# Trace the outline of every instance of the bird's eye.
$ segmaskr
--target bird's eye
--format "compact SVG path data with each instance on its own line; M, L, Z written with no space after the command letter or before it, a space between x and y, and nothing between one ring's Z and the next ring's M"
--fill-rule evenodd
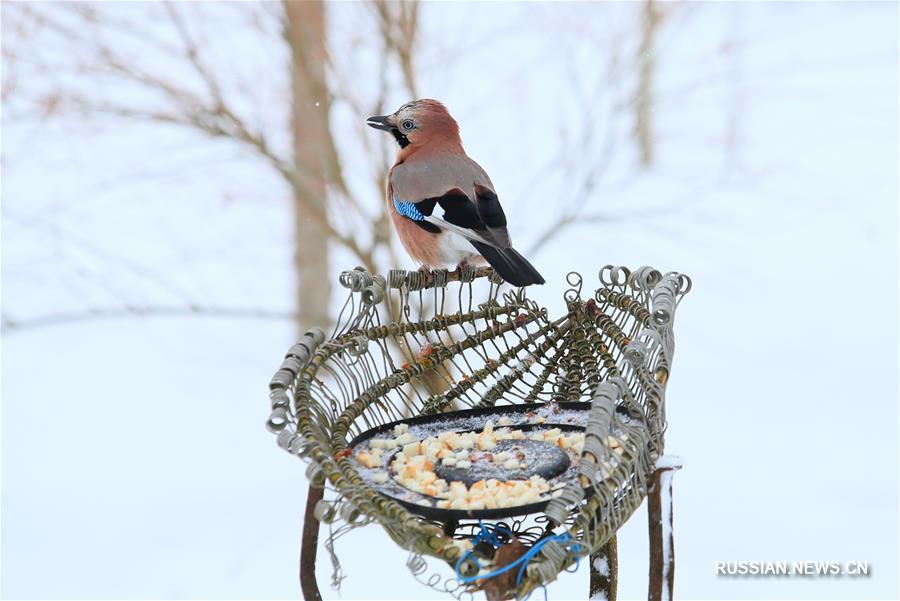
M414 122L412 120L406 119L408 120L403 120L401 124L404 129L408 131L413 129L415 126Z

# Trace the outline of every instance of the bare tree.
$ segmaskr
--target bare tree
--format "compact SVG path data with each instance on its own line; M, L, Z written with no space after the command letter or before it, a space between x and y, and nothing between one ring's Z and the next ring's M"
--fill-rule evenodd
M662 14L656 4L656 0L644 0L641 12L640 41L637 51L636 62L638 73L638 81L635 94L634 109L634 136L639 149L640 163L644 168L650 166L654 161L653 102L654 82L656 63L656 37L662 18Z
M372 4L374 8L381 36L384 41L386 49L397 58L402 72L405 86L413 98L419 98L414 65L414 53L417 43L417 36L419 25L419 1L395 2L388 0L373 0Z
M330 183L341 184L340 166L330 132L328 120L331 101L326 82L326 40L323 2L319 1L297 2L284 0L285 38L291 50L292 117L291 122L294 162L299 172L294 188L296 250L294 260L297 277L301 331L315 325L329 323L330 280L328 266L328 251L329 237L317 217L326 215L326 199Z
M287 51L276 66L290 72L278 128L267 127L246 110L246 103L208 52L208 41L200 35L210 14L203 4L151 3L171 35L161 36L159 27L144 28L139 14L129 19L129 11L110 14L102 4L4 4L4 16L17 15L52 33L59 44L72 58L57 64L43 63L47 50L36 42L10 53L4 43L3 98L15 93L16 67L24 60L49 73L72 76L35 100L34 112L51 117L61 114L108 115L178 126L242 149L284 183L293 208L294 262L297 280L298 327L329 322L331 251L345 252L367 269L379 271L399 263L383 198L383 181L393 153L386 137L365 135L358 140L373 160L371 189L352 189L341 168L341 150L330 127L330 115L342 104L361 116L384 110L388 90L400 84L411 98L419 95L416 65L420 12L419 3L376 0L358 6L364 18L371 18L376 38L367 42L380 47L380 89L376 97L354 90L358 73L342 72L328 52L327 12L332 9L322 1L281 2L222 5L241 13L249 28L256 28L261 40ZM585 125L577 127L544 169L566 164L572 180L553 222L542 224L528 253L544 249L573 225L643 219L647 210L610 211L588 200L596 194L621 146L616 123L631 118L642 165L651 165L655 154L653 122L654 84L660 29L671 9L647 0L628 9L634 24L639 23L636 47L623 41L628 35L611 35L595 82L582 72L572 74L573 87L583 87L576 96ZM172 77L153 60L125 50L119 40L130 41L182 66L189 79ZM125 96L106 95L71 80L103 81L141 92ZM4 314L5 327L24 327L26 323ZM236 308L200 303L227 315ZM153 98L153 103L130 102L136 97ZM90 310L84 316L93 318L103 312ZM399 71L398 81L388 76Z
M111 116L184 127L214 139L235 144L266 166L287 185L293 199L295 243L294 258L297 280L297 319L300 329L329 322L330 295L329 250L333 245L344 249L367 269L378 270L377 256L394 257L389 227L382 203L373 209L352 194L343 176L329 120L336 94L330 88L330 62L327 50L326 5L320 0L297 2L286 0L279 5L260 3L233 7L271 44L279 29L289 56L289 111L282 131L290 131L289 144L280 144L276 133L243 110L244 99L236 96L230 83L208 56L198 34L204 20L204 7L171 3L150 6L159 10L172 35L162 35L141 25L143 14L111 13L105 6L85 3L36 5L11 3L4 6L4 19L50 35L63 50L64 58L54 57L32 37L18 36L19 48L4 47L3 101L16 92L16 67L23 63L40 72L57 75L58 86L32 99L32 113L49 119L57 115ZM409 88L414 91L413 49L418 20L418 3L375 3L375 17L385 50L385 61L397 61ZM129 44L138 44L148 55L179 63L192 76L188 79L170 77L157 63L128 51ZM95 91L102 86L78 85L85 80L141 92L128 95L109 95ZM25 323L4 315L5 327L23 327ZM375 220L374 232L358 225ZM88 310L84 317L96 316L103 311ZM382 195L382 183L377 182L378 197Z

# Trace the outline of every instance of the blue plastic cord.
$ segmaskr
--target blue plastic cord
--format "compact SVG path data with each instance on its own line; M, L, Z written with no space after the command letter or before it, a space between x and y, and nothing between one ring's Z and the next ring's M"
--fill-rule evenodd
M478 580L489 579L506 572L517 566L521 566L516 579L516 587L518 588L524 575L530 560L536 556L544 545L551 541L566 543L571 540L570 534L565 532L558 535L550 536L539 541L520 557L504 567L482 575L478 574L468 577L463 576L460 571L461 564L474 554L471 549L460 557L455 566L457 580L463 584L470 583ZM508 528L501 526L488 526L479 521L480 531L473 540L473 547L482 541L489 542L495 549L500 547L502 543L495 533L499 530L511 536L512 532ZM567 550L577 553L581 548L581 544L576 542L567 545ZM566 571L573 572L577 570L581 559L577 556L574 568ZM541 586L544 590L545 601L547 597L546 587ZM528 595L524 601L528 601Z

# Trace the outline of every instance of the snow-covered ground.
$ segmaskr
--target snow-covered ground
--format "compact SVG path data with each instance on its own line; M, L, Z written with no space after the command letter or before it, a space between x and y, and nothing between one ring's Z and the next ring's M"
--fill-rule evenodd
M658 163L649 173L632 171L633 153L620 153L582 200L566 184L597 157L600 145L564 150L565 169L542 170L579 131L565 131L586 122L575 110L579 85L607 46L583 32L553 39L540 31L580 12L586 31L615 31L630 9L612 5L427 4L423 8L429 48L419 65L421 95L443 99L458 115L469 152L490 172L508 209L514 237L524 250L563 203L584 202L618 220L574 228L532 257L549 282L533 295L559 312L565 272L591 273L608 263L683 271L696 283L676 317L677 354L669 389L667 451L680 456L685 466L674 476L676 597L701 599L800 598L894 599L898 597L898 156L897 5L892 3L686 4L663 31L658 68ZM305 488L302 463L278 449L265 429L267 381L296 333L287 320L151 317L84 321L3 334L2 346L2 590L5 598L296 598L298 547ZM197 303L291 309L290 220L282 188L233 154L149 126L109 127L91 138L71 124L37 128L3 122L3 312L22 318L100 305ZM443 598L413 581L404 564L406 556L375 526L340 539L344 599ZM716 560L869 561L867 578L727 578L715 575ZM642 508L620 533L620 599L646 596L646 514ZM551 600L586 597L587 565L548 587ZM490 39L504 20L532 25ZM327 598L330 566L321 552L320 583ZM598 118L597 128L628 127ZM457 50L452 66L443 68L443 57ZM398 89L386 109L405 100ZM338 37L353 29L337 20ZM723 54L723 39L740 42Z

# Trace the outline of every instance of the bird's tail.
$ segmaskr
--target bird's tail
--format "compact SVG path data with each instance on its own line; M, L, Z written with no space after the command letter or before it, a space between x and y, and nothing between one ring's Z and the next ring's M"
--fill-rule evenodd
M481 255L505 281L515 286L520 287L536 284L544 284L545 280L530 262L512 248L497 248L484 243L470 240Z

